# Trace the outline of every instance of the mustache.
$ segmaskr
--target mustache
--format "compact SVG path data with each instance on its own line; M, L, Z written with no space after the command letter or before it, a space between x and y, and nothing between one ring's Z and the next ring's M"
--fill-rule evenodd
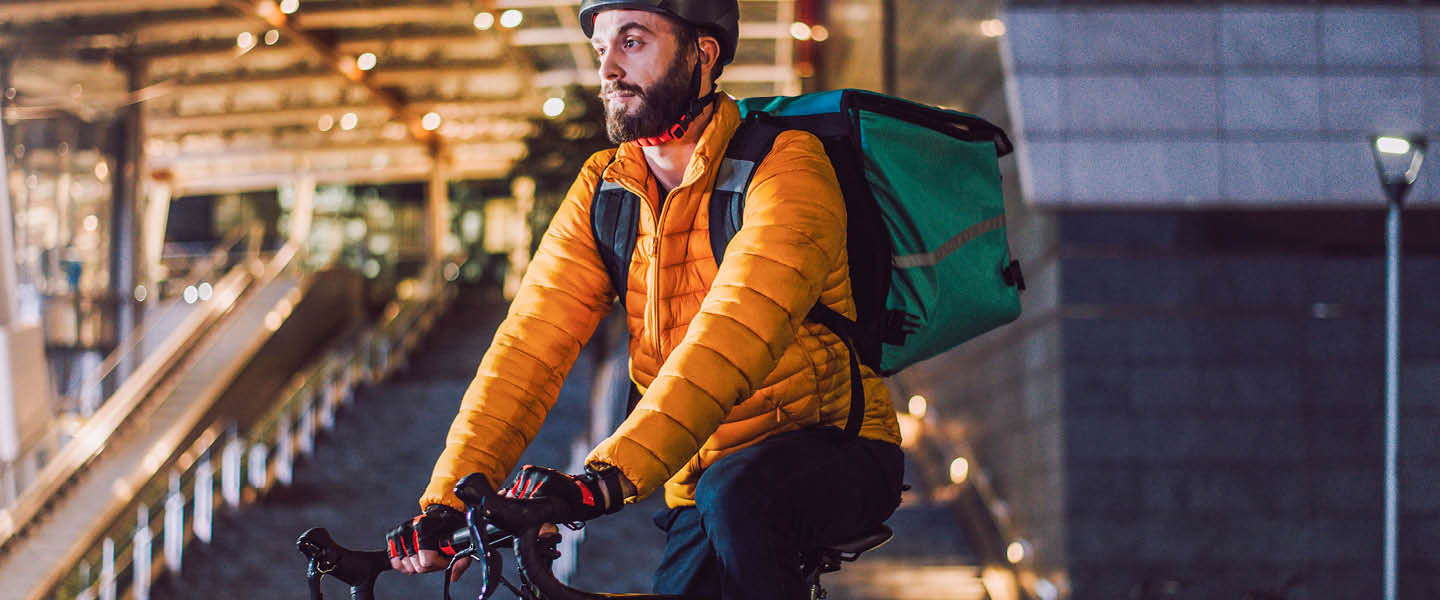
M621 92L632 93L638 96L645 96L644 90L640 86L621 81L608 81L601 85L600 95L602 98L607 95L616 92Z

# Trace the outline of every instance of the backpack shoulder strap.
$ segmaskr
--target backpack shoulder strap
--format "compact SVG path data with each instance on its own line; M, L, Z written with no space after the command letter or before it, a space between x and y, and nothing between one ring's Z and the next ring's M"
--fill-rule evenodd
M732 136L719 170L709 203L710 242L715 260L719 264L729 243L742 225L745 195L759 164L772 148L775 140L783 129L765 118L761 118L762 113L754 113L743 121Z
M773 147L775 140L784 129L777 124L766 113L752 113L737 129L730 142L710 200L710 241L717 264L723 259L725 249L742 224L744 198L758 165ZM858 434L864 417L865 399L857 350L854 345L855 323L842 315L817 302L807 316L807 320L824 325L839 337L848 347L851 387L851 401L845 432L853 436Z
M607 271L618 300L622 305L625 301L628 281L628 269L636 246L637 238L640 199L618 184L606 181L602 175L597 182L591 205L591 226L599 256Z

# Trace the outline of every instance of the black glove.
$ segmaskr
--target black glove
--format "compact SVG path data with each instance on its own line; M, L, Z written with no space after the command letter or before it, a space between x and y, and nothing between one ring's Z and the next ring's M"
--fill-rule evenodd
M577 476L568 475L552 469L527 465L518 474L512 487L505 493L508 497L522 499L557 498L563 501L566 506L564 513L556 516L559 521L586 521L602 515L616 512L623 507L624 497L620 471L613 466L605 465L598 469L587 467L585 473Z
M399 558L413 555L422 550L430 550L439 552L446 556L452 556L457 552L451 545L451 535L467 526L466 519L462 513L446 505L436 504L426 507L422 514L402 523L387 534L388 557Z

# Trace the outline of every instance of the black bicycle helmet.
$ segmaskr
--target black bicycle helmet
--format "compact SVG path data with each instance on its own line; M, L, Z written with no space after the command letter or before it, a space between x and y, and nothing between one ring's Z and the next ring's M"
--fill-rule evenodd
M582 0L579 16L582 29L587 38L592 37L596 15L604 10L621 9L642 10L664 14L677 18L716 36L721 46L720 64L727 65L733 60L738 42L739 32L739 9L737 0Z

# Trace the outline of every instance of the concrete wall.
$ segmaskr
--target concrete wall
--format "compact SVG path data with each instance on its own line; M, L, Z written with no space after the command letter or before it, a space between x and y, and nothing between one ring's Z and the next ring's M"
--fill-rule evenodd
M1440 7L1408 3L1353 5L1339 2L1278 5L1165 3L1013 2L1006 11L1008 55L1023 117L1022 165L1028 201L1045 206L1174 206L1377 205L1382 202L1366 137L1386 132L1440 132ZM1440 161L1430 160L1414 195L1416 204L1440 204Z
M1291 213L1287 230L1324 232L1353 223L1372 234L1372 246L1328 254L1318 239L1278 241L1255 222L1269 217L1252 213L1068 213L1062 221L1063 262L1065 527L1069 544L1068 568L1077 598L1122 597L1140 586L1179 580L1184 598L1238 598L1248 591L1292 581L1292 598L1378 598L1380 586L1383 334L1383 276L1378 215ZM1440 596L1440 555L1433 541L1440 528L1440 409L1440 313L1431 299L1440 289L1440 256L1433 247L1440 233L1440 215L1419 213L1413 237L1433 241L1407 263L1402 425L1400 588L1403 599Z

